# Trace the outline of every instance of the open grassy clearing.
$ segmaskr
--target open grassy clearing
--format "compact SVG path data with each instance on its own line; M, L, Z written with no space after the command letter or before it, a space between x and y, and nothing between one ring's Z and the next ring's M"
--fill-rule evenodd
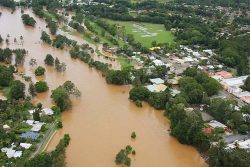
M159 43L164 43L173 44L174 42L174 36L170 31L166 31L164 25L158 24L144 23L134 22L130 22L118 21L108 20L108 22L113 24L117 24L124 27L125 29L126 34L133 34L136 41L142 43L143 46L147 47L151 47L151 45L153 41L157 41Z

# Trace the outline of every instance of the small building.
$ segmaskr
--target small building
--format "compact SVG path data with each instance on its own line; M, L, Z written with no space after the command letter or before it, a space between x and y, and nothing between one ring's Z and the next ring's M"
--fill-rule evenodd
M20 146L26 149L29 149L32 145L33 144L27 143L20 143Z
M232 78L232 73L225 71L221 71L217 72L213 75L215 76L219 76L224 79L227 79Z
M163 84L164 82L164 80L160 78L153 78L155 79L150 79L150 82L153 84Z
M4 125L3 126L4 131L5 130L10 129L10 126L6 124Z
M150 92L157 92L155 93L160 92L161 92L166 90L167 86L163 84L157 84L159 85L154 84L153 85L149 85L145 86Z
M157 59L153 60L153 62L155 65L156 66L163 66L165 64L160 60Z
M211 127L207 127L209 128L204 128L202 129L203 133L207 134L211 134L213 130Z
M214 129L215 128L223 128L226 132L228 130L227 126L215 120L211 120L208 124L210 127Z
M43 111L42 112L46 115L52 116L54 113L55 112L51 109L49 108L45 108L41 110Z
M23 133L19 136L22 138L29 138L35 140L40 136L40 134L35 132L30 131L30 132Z
M250 104L250 96L245 96L240 99L248 104Z
M248 76L243 76L235 78L223 79L221 83L223 84L226 89L231 86L235 86L239 87L243 85L244 85L244 83Z
M31 131L38 132L40 131L42 127L45 123L40 122L36 122L31 126L33 126L31 130Z

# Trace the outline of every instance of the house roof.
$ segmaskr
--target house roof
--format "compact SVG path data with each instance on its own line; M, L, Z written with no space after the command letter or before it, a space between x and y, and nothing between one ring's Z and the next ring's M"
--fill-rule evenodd
M240 86L244 84L244 79L245 81L248 76L242 76L240 77L227 79L223 79L222 82L222 83L227 85L228 86Z
M210 127L215 128L227 128L227 126L215 120L213 120L208 123Z
M165 64L160 60L157 59L152 62L157 66L161 66Z
M53 115L54 113L55 112L51 109L49 108L46 108L42 109L42 111L43 112L47 115Z
M232 78L232 74L226 71L218 71L220 72L216 72L215 75L216 76L220 76L224 79L227 79Z
M209 128L204 128L203 131L205 134L211 134L212 132L212 128L208 127Z
M31 132L27 132L20 135L21 138L26 138L37 139L40 135L40 134L35 132L29 131Z
M153 78L155 79L150 79L150 82L154 84L163 84L164 82L164 80L160 78Z
M26 149L29 149L30 148L32 144L28 143L20 143L20 146Z
M168 87L166 85L162 84L157 84L159 85L154 84L153 85L149 85L145 86L150 92L159 92L163 91Z

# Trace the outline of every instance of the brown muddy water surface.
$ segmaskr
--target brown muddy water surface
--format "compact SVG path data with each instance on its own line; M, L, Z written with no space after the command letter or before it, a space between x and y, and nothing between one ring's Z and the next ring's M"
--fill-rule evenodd
M42 20L36 17L28 9L24 12L33 15L37 22L35 29L22 24L20 9L13 13L1 7L2 16L0 18L0 33L4 39L10 34L10 48L24 48L29 51L23 69L25 74L32 77L33 82L42 79L46 80L50 88L49 92L38 95L34 101L41 102L47 107L51 107L50 91L62 84L67 80L73 81L82 93L81 97L77 99L73 99L73 108L67 111L62 114L63 129L59 130L53 138L48 147L47 151L53 150L65 133L70 133L71 141L66 152L66 161L68 167L115 167L114 159L119 150L127 145L131 145L136 151L136 155L132 157L132 167L207 167L207 165L196 150L192 147L180 144L177 140L168 134L169 122L166 118L164 118L162 112L155 110L146 104L142 108L138 108L128 100L128 93L131 86L114 86L106 84L105 79L95 70L90 68L85 64L77 60L73 60L65 50L56 49L41 43L40 39L41 31L46 29L46 23ZM67 64L67 70L63 73L56 72L52 67L45 66L43 61L47 53L51 54ZM46 67L46 74L44 78L36 78L34 75L34 67L29 66L29 60L34 57L37 61L37 64ZM133 142L129 137L134 130L138 136ZM21 35L25 38L23 44L19 38ZM16 36L18 43L13 43ZM3 44L2 48L7 47Z

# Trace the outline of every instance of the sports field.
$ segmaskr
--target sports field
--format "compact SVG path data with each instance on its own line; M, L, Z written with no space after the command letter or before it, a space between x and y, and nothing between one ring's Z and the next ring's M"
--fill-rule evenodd
M147 47L151 47L151 45L153 41L157 41L159 43L167 43L171 44L174 43L174 36L170 31L166 31L164 25L158 24L145 23L133 22L128 22L118 21L108 20L109 22L113 24L117 24L125 28L126 35L127 34L133 34L136 41L141 43L143 46Z

